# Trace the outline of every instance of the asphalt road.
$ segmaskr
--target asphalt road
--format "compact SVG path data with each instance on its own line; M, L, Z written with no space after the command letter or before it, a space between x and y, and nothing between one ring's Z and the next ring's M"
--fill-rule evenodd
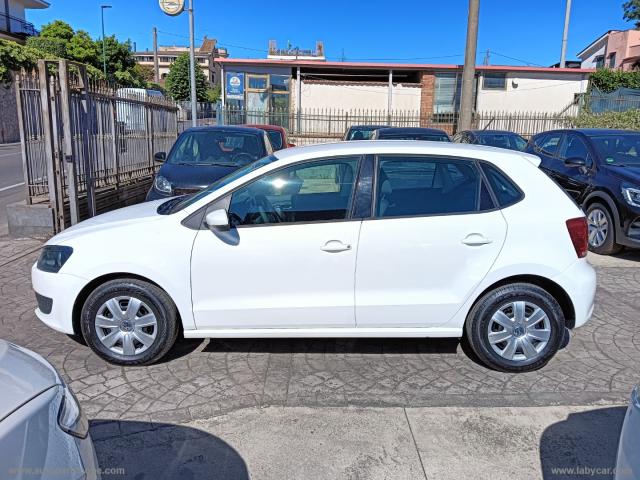
M0 236L8 234L6 207L8 204L24 200L25 196L24 187L24 181L20 148L20 145L0 145Z

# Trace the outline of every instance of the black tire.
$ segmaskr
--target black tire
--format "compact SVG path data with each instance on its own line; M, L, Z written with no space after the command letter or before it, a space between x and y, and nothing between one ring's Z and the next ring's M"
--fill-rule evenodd
M608 228L605 240L603 244L596 247L589 242L589 250L597 254L604 255L610 255L618 253L622 250L622 247L616 243L615 234L616 225L613 219L608 207L600 203L594 203L589 206L586 213L588 220L593 211L600 210L606 219L608 226Z
M561 346L565 335L565 319L561 308L557 301L544 289L535 285L526 283L514 283L499 287L487 293L479 299L469 313L465 325L465 332L468 343L480 361L490 368L505 372L525 372L539 369L546 365L557 352ZM511 302L524 301L535 305L542 309L549 319L550 333L547 343L538 354L534 359L511 360L503 357L493 349L489 340L489 323L493 315L503 306Z
M110 363L127 366L144 365L152 364L160 359L171 349L175 342L179 331L177 308L169 296L160 288L147 282L136 279L123 278L106 282L95 289L87 298L81 312L81 326L82 334L86 342L96 354ZM95 323L96 316L104 304L110 299L129 296L141 300L149 308L156 318L155 339L144 351L131 355L124 355L113 351L103 344L98 336Z

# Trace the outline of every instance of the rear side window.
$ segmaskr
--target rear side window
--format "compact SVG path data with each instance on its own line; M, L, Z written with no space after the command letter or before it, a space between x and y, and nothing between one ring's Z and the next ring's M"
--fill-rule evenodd
M411 157L389 156L379 157L376 196L376 217L381 218L469 213L478 212L481 208L488 209L494 206L483 190L481 176L474 161L416 156Z
M535 147L535 150L547 154L545 155L554 156L558 148L560 141L562 137L562 133L554 133L545 135L536 139L534 143Z
M489 164L483 163L482 168L498 202L500 207L505 207L514 204L523 198L523 194L516 184L498 169Z

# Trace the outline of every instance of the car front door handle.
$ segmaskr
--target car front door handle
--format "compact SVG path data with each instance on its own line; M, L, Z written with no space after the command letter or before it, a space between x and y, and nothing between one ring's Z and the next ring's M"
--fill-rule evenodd
M330 253L336 253L344 251L347 251L351 249L351 244L345 244L338 240L329 240L325 245L321 247L321 250Z
M483 236L482 234L474 233L466 236L462 241L462 243L468 246L480 246L492 243L492 240Z

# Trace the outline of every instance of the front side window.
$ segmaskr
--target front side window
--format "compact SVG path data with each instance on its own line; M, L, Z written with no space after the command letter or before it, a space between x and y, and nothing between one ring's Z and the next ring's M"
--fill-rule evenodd
M264 176L241 188L232 194L229 210L229 216L232 226L332 221L347 219L351 206L359 159L358 157L341 157L295 165Z
M559 158L563 161L567 159L577 158L584 159L587 166L591 166L591 158L588 147L582 139L577 135L573 134L568 134L559 151Z
M506 90L506 73L485 73L483 77L483 89L488 90Z
M481 177L474 161L428 157L407 157L381 156L379 159L376 196L376 216L382 218L479 212L481 203L487 208L491 208L485 198L481 200Z
M535 143L535 150L550 156L554 156L556 154L562 135L561 133L553 133L538 138Z
M251 133L238 132L219 130L204 130L185 133L179 137L167 160L167 164L184 165L219 165L240 167L265 156L270 152L266 151L263 139L258 135Z

